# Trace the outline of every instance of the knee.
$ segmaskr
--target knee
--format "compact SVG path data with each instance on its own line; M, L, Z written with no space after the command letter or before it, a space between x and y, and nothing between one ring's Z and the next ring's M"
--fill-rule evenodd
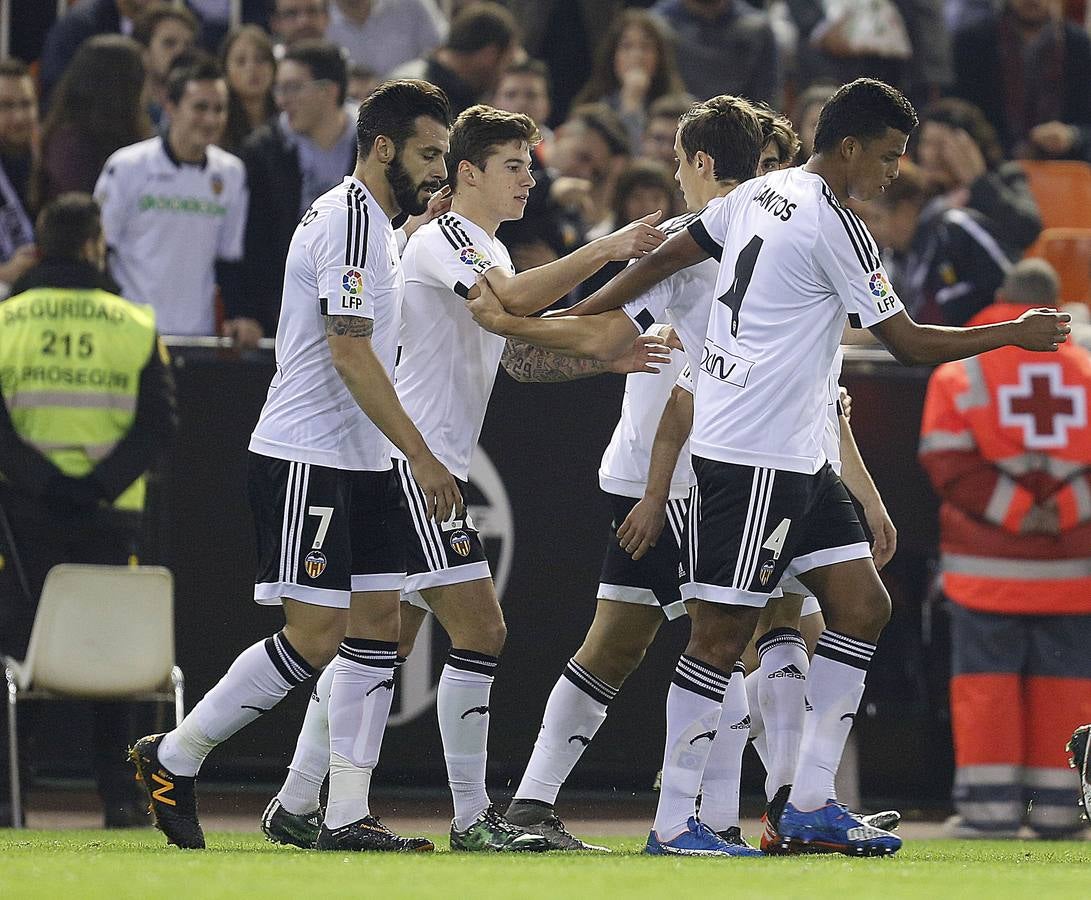
M482 651L494 656L499 656L505 646L507 633L507 626L502 614L498 613L495 619L488 622L482 630L480 639L487 648Z
M294 649L314 668L321 668L327 665L333 660L344 637L344 623L339 620L335 623L311 627L305 631L298 628L285 627L284 634Z
M740 632L700 627L695 622L686 651L686 655L692 655L728 673L742 656L751 635Z
M495 615L469 622L464 623L457 634L451 633L452 646L498 657L506 644L507 628L501 612L497 607Z
M880 582L857 597L857 602L847 609L839 609L833 614L827 616L827 628L865 640L875 642L890 619L892 607L889 595Z
M643 643L621 642L607 646L589 646L586 642L575 655L576 661L586 668L593 674L615 688L620 688L623 683L642 662L646 652L647 645Z

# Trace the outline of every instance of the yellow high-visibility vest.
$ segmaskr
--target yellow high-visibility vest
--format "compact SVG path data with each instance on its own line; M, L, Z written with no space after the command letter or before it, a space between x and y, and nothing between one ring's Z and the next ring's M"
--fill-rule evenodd
M23 439L46 455L64 474L79 478L92 470L130 430L135 417L141 372L155 349L155 315L151 307L136 304L101 289L33 288L0 304L0 384L15 429ZM144 507L145 481L143 476L127 488L113 505L118 509L140 511Z

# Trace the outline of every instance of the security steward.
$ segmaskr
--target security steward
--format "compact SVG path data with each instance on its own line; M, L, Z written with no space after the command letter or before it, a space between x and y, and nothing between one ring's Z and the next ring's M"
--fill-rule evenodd
M37 222L41 262L14 285L11 297L0 304L0 626L0 653L23 659L41 590L48 571L57 563L136 564L148 473L175 433L174 386L167 353L157 333L153 308L124 300L105 273L106 246L97 203L85 193L64 194L44 209ZM130 827L146 821L134 782L124 762L124 749L130 741L132 703L93 703L92 766L104 807L106 827ZM33 734L38 704L28 704L20 710L20 747L32 761L44 736ZM0 755L0 824L12 824L7 751ZM0 724L1 746L6 747L6 724Z

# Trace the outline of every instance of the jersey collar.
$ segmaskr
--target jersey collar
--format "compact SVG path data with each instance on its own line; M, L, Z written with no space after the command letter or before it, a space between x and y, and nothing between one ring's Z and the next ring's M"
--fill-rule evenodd
M202 171L207 167L208 161L208 155L206 151L200 163L184 163L177 159L170 145L168 137L165 134L159 137L163 152L167 159L175 168L180 169L184 166L188 166L195 167Z

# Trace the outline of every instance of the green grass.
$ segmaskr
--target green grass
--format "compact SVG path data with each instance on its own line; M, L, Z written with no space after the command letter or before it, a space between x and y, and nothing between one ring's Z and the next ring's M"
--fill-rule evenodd
M654 897L674 900L745 896L760 898L926 898L930 900L1015 897L1048 900L1091 897L1091 843L912 841L893 859L850 859L838 856L775 858L751 860L664 859L640 856L641 838L598 840L617 851L612 855L490 857L443 853L405 857L304 852L270 845L256 835L211 833L207 852L185 852L166 847L157 831L0 831L0 896L6 900L29 898L145 898L149 900L188 900L192 898L402 898L440 897L458 900L484 898L619 898ZM446 844L437 834L437 847Z

